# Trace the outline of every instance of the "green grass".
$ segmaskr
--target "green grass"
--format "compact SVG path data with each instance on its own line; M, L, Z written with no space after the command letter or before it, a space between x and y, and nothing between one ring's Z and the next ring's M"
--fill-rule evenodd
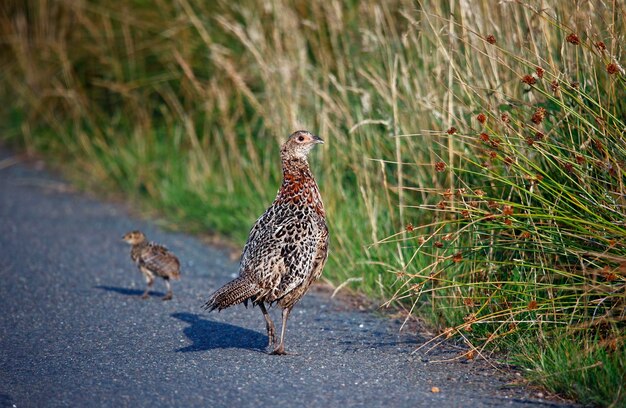
M616 339L606 340L594 334L573 336L564 330L557 335L563 335L565 339L561 341L547 340L523 345L516 359L518 364L524 368L529 378L551 390L569 398L575 399L584 404L600 406L623 406L626 363L623 358L616 358L617 354L622 356L626 354L625 344L622 337L621 341Z
M9 0L0 5L1 101L11 108L0 111L2 142L44 155L84 189L126 197L149 214L162 214L170 227L196 232L217 232L242 245L255 218L270 204L281 180L277 147L293 129L308 128L327 141L310 159L328 211L332 254L323 276L336 286L348 281L350 287L427 319L443 336L460 336L476 351L501 350L528 368L534 381L583 401L607 406L625 403L617 385L624 379L624 313L626 246L624 239L624 193L626 86L622 66L626 35L624 7L612 2L600 3L547 1L540 4L472 2L470 8L457 1L322 2L249 0L236 4L191 0L58 2ZM568 358L577 352L590 356L588 360ZM591 386L590 372L602 383ZM585 339L578 351L574 339Z

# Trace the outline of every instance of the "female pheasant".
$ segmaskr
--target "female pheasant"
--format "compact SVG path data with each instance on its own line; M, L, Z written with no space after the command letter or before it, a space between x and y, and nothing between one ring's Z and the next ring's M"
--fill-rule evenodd
M161 299L168 300L172 299L173 295L169 280L172 279L176 280L180 279L180 263L177 257L165 247L152 242L148 242L145 235L140 231L135 230L124 235L123 240L132 246L130 255L132 260L136 263L138 267L146 279L147 285L146 289L142 295L142 298L146 299L153 284L155 275L164 279L167 287L167 294Z
M242 302L247 306L247 300L259 306L265 318L270 347L275 344L272 354L285 355L284 339L287 320L291 310L307 291L312 282L320 277L328 256L329 235L325 219L325 212L319 190L308 164L307 155L316 144L323 143L322 139L302 129L293 133L283 145L280 152L282 164L283 182L273 203L256 222L250 232L241 257L239 272L239 277L228 283L214 293L203 306L210 311L216 309L220 310ZM266 302L269 306L276 304L282 308L282 325L279 345L275 343L275 328L265 306Z

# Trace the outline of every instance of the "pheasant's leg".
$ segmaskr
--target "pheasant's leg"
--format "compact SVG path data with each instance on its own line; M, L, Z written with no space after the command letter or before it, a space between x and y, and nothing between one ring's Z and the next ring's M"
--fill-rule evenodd
M148 270L144 268L141 268L141 272L142 272L146 280L147 286L144 292L141 297L143 299L147 299L149 296L149 292L154 282L154 275Z
M280 341L279 345L277 346L271 354L278 355L283 355L288 354L285 352L284 343L284 338L286 330L286 325L288 317L290 313L291 308L285 308L282 312L282 323Z
M275 329L274 324L272 320L263 303L259 303L259 306L262 312L266 322L266 327L268 335L268 347L272 346L274 344L275 340Z
M167 294L161 299L164 301L170 300L173 298L173 294L169 280L169 278L165 278L165 283L167 287Z

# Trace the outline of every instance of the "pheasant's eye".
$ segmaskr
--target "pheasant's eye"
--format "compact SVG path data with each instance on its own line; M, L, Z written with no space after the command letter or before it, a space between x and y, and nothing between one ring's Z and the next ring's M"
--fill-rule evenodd
M303 136L299 136L298 139L298 141L302 142L303 140L304 142L304 137Z

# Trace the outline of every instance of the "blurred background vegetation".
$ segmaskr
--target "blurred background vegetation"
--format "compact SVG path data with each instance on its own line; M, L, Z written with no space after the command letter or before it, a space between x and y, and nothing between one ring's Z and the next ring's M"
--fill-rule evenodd
M327 142L310 160L326 205L332 237L331 257L323 276L335 286L345 285L427 321L439 335L428 347L451 337L466 342L469 351L458 358L497 357L520 365L530 378L551 390L586 403L610 406L626 405L626 353L625 336L626 260L624 174L626 163L625 7L622 1L414 1L160 0L4 0L0 6L1 143L29 153L42 155L81 188L111 196L123 196L149 213L164 217L170 227L198 233L217 232L241 246L251 225L271 202L281 182L277 148L290 132L303 127L318 134Z

